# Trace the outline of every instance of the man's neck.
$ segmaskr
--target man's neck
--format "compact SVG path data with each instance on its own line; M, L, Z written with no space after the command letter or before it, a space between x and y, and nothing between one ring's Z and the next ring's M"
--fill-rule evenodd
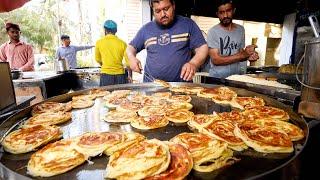
M115 36L115 34L111 33L105 33L105 36L111 35Z
M8 42L15 44L19 43L21 41L19 40L10 39L10 41Z
M226 26L221 23L220 24L220 25L224 30L231 31L233 30L235 26L233 22L231 23L230 24Z
M155 20L156 25L161 29L169 29L170 28L176 23L177 19L177 15L174 15L174 18L172 22L165 26L164 26L160 24L158 24Z

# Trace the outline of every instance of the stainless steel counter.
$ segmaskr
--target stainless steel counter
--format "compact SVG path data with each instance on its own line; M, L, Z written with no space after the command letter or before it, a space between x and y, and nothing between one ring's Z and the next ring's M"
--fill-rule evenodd
M21 78L12 81L16 85L20 83L30 83L42 81L52 79L62 75L63 74L57 74L56 72L52 71L36 71L32 72L23 72L23 74Z
M18 96L26 96L35 95L36 99L31 102L31 104L34 104L53 96L68 92L71 89L68 87L70 83L66 82L67 78L65 78L63 73L59 74L54 71L35 71L33 72L23 72L23 74L21 78L14 80L13 81L14 88L15 90L15 94Z

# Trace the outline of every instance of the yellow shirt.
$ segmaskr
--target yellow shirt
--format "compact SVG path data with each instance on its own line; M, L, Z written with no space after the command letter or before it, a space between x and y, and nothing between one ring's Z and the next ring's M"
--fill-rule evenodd
M125 61L125 66L129 66L128 59L128 58L125 51L126 51L127 44L116 36L111 34L108 34L96 42L95 51L95 58L97 62L101 65L101 72L104 73L114 75L120 74L124 74L123 58Z

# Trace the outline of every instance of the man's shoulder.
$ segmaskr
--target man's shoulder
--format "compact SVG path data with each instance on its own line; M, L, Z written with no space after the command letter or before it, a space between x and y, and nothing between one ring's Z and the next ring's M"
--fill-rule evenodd
M99 44L105 40L105 36L101 38L96 41L96 44Z
M20 44L21 47L25 49L33 49L33 45L26 42L21 41Z
M179 15L176 16L178 26L180 23L183 24L191 25L192 24L197 24L190 18Z
M120 38L116 36L118 42L122 44L122 45L126 45L126 42Z
M219 24L218 24L216 25L215 25L208 30L208 33L218 33L216 32L221 31L221 28Z
M240 25L241 24L234 23L234 24L236 28L236 29L243 30L244 30L244 26Z
M22 45L29 47L31 47L32 49L33 45L25 42L22 42Z
M9 42L6 42L0 45L0 47L1 49L6 47L7 46Z
M148 30L156 28L156 24L155 21L151 21L147 23L142 26L140 30L144 31L148 31Z

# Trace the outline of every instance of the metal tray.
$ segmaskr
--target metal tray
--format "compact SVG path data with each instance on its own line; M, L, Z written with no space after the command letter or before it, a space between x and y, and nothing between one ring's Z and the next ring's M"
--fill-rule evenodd
M284 109L289 113L291 122L303 129L306 136L303 140L294 143L295 152L288 154L265 154L259 153L253 150L247 150L243 152L235 152L236 156L242 160L231 166L209 173L200 173L193 171L188 175L187 179L255 179L271 173L283 167L295 159L297 155L301 152L306 143L308 136L308 132L307 122L286 106L272 99L262 95L242 89L231 88L237 92L239 96L258 96L263 98L266 102L266 104ZM95 105L89 109L72 110L72 121L61 125L63 133L63 138L68 138L80 135L86 132L101 131L134 131L145 135L148 139L155 138L162 140L168 140L178 134L184 132L192 132L186 124L178 125L171 123L167 127L146 131L141 131L130 126L130 124L111 124L101 120L108 110L104 105L102 98L95 99ZM28 179L33 178L26 173L26 165L32 153L16 155L4 152L0 145L0 178L9 179ZM90 159L94 164L85 163L68 172L46 179L57 179L61 180L78 179L103 179L108 161L108 157L103 155ZM4 137L9 132L17 128L19 124L26 120L30 116L31 106L13 115L0 125L0 137ZM192 103L195 107L191 110L196 113L212 113L212 111L222 112L231 110L230 106L224 106L218 105L206 99L192 96ZM148 94L159 91L167 91L169 90L152 83L145 83L143 84L134 84L107 86L102 88L108 90L125 89L129 89L142 92ZM90 90L85 90L57 96L46 101L66 102L71 100L72 96L80 94L86 93ZM185 83L170 83L174 85L201 86L210 87L214 87L214 85Z

